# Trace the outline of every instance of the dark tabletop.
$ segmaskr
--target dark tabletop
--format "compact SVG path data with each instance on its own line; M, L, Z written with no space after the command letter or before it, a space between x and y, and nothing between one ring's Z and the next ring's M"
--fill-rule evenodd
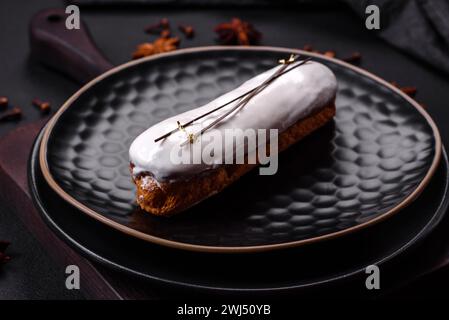
M181 47L192 47L216 44L213 28L217 23L225 21L235 16L251 21L263 34L262 44L266 45L301 48L306 44L310 44L320 50L335 50L339 56L348 56L354 51L362 52L363 59L361 66L387 80L395 81L404 86L416 86L418 90L417 101L424 103L440 128L444 143L449 142L449 108L447 104L449 97L449 78L442 73L392 48L377 38L373 32L365 29L364 22L344 7L322 8L257 9L243 8L207 8L183 9L143 7L134 7L126 10L122 7L98 8L81 8L81 16L88 26L97 45L115 65L128 61L136 44L153 39L142 31L145 26L164 17L170 18L173 24L190 24L195 27L197 35L193 40L182 39ZM0 123L0 136L21 124L42 118L38 111L31 106L31 100L35 97L51 101L55 109L79 88L78 84L55 72L47 69L30 58L27 29L30 17L40 9L63 6L63 2L56 0L24 1L4 0L0 2L0 95L7 95L12 103L21 107L25 117L18 123ZM12 241L9 253L14 257L0 272L0 299L33 298L81 298L80 292L64 290L64 268L52 260L33 238L24 225L0 200L0 239Z

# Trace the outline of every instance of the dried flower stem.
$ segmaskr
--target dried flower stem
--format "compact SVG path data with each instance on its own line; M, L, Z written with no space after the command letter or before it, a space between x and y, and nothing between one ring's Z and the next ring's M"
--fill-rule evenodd
M221 109L238 100L252 93L262 86L260 85L256 87L231 100L226 103L215 108L181 125L184 128L188 126L194 122ZM311 58L306 58L298 63L298 64L294 66L289 69L282 72L274 77L273 77L272 81L281 76L302 65L311 60ZM169 136L179 130L179 125L178 127L154 140L154 142L157 142L168 137Z

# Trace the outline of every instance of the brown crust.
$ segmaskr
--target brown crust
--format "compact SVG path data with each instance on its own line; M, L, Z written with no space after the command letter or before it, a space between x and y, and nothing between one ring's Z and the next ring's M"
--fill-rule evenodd
M197 175L189 179L172 182L159 182L149 174L142 174L134 178L134 182L137 186L136 199L141 208L146 211L155 215L170 215L182 211L195 204L224 189L238 179L257 165L253 164L233 164L231 165L225 165L201 175ZM278 142L279 144L278 149L280 153L291 145L300 140L332 119L335 114L335 105L333 102L316 113L301 120L279 135Z

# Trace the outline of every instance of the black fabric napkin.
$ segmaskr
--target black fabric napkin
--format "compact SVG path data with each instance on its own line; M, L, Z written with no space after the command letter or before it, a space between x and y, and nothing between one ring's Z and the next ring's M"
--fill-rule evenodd
M370 4L374 4L378 6L380 10L381 23L378 35L392 45L415 57L427 62L437 68L449 73L449 1L445 0L343 0L354 9L357 14L364 19L366 18L365 8Z

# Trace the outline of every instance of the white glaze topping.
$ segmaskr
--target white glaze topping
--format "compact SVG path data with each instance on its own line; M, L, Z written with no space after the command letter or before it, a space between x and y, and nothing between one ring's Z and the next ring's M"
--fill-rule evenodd
M317 111L329 103L335 97L337 86L336 78L329 68L319 63L310 61L281 76L262 91L253 97L246 105L223 120L199 137L194 143L199 139L212 140L211 136L216 129L222 132L227 129L238 128L243 130L250 129L277 129L282 132L303 118ZM166 138L154 143L154 140L177 127L177 122L186 123L194 118L228 102L259 85L273 74L281 66L277 66L250 79L235 89L202 106L167 119L152 126L137 137L133 142L129 151L130 161L134 164L133 175L148 171L159 181L168 180L182 176L197 174L216 167L221 163L222 154L216 155L217 159L213 163L185 164L176 164L171 161L170 155L174 148L178 150L186 147L188 152L195 150L189 144L181 146L186 140L186 132L178 131ZM235 105L237 101L199 120L186 128L189 133L196 133Z

